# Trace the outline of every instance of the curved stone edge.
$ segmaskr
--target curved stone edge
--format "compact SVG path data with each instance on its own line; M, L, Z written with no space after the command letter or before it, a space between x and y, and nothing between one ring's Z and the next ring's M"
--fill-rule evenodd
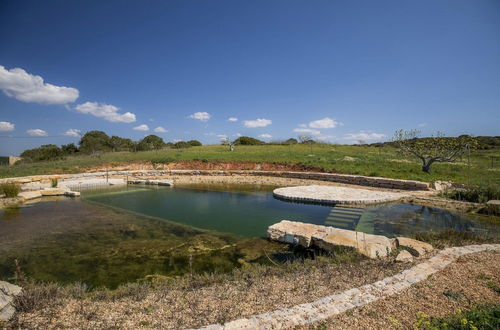
M219 324L214 324L199 328L209 330L252 329L270 329L289 328L312 323L327 319L351 309L362 306L386 297L394 295L408 288L412 285L426 279L431 275L445 268L459 257L465 255L489 250L500 251L500 244L485 244L483 245L473 245L461 247L448 248L441 251L435 256L430 259L400 273L370 284L348 290L341 293L325 297L310 303L301 304L288 308L281 309L229 322L223 325Z
M418 181L354 175L332 173L310 172L278 171L242 170L177 170L173 169L169 170L115 170L95 172L87 172L75 174L45 175L37 175L21 177L6 178L0 179L0 182L7 182L11 181L21 183L27 185L32 184L38 187L41 185L45 187L50 187L50 179L57 179L61 180L68 179L74 179L86 177L94 177L105 178L108 176L119 176L124 177L128 175L135 176L160 176L183 175L210 175L227 176L236 175L263 176L324 181L355 185L404 190L431 190L430 183Z
M326 204L333 204L354 205L373 204L393 202L401 200L409 196L402 194L395 195L395 193L389 193L393 196L389 196L382 198L369 198L354 200L336 199L332 198L326 199L307 197L293 196L287 193L287 189L297 189L303 186L296 186L290 187L278 188L272 191L274 196L280 199L293 201L300 202L306 202ZM358 188L349 188L355 190L363 190Z

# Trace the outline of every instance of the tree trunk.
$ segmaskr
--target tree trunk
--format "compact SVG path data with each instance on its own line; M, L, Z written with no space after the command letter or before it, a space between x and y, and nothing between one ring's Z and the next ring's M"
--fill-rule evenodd
M431 166L433 162L432 160L425 161L424 159L422 167L422 171L423 171L429 174L431 173Z

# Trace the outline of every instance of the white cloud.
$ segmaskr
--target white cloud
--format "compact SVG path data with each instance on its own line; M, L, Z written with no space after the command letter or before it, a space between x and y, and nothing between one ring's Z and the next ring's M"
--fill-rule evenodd
M423 127L427 126L427 123L422 123L418 124L418 127Z
M336 138L336 136L332 135L320 135L322 136L318 136L317 139L323 141L330 141Z
M237 133L233 135L236 135L234 136L240 137L243 135L241 133Z
M144 124L137 126L133 128L134 130L143 131L149 131L149 129L148 125Z
M47 104L64 104L74 102L79 96L79 92L77 89L69 87L57 86L47 83L45 83L42 77L30 74L20 68L14 68L10 70L4 69L6 68L0 65L0 89L8 96L24 102Z
M320 135L321 133L320 131L312 129L306 128L296 128L292 131L298 133L305 133L315 135Z
M229 137L225 134L219 134L216 136L222 140L224 140L228 138Z
M198 120L203 121L208 121L211 117L211 115L207 112L197 112L190 115L189 118Z
M128 112L121 114L117 112L121 109L112 105L102 103L92 102L86 102L75 107L75 110L81 113L93 115L97 117L102 118L108 121L113 122L131 123L136 121L136 117L135 114Z
M272 124L272 120L259 118L260 119L252 120L248 120L244 121L244 126L248 128L265 127Z
M15 129L15 125L13 123L2 121L0 121L0 132L14 131L13 130Z
M81 130L75 129L69 129L64 133L63 134L63 135L68 136L75 137L79 137L81 134Z
M322 129L334 128L338 126L338 125L342 125L342 124L333 119L329 118L330 117L326 117L324 118L319 120L313 121L310 122L308 126L311 128Z
M386 135L381 133L371 133L362 132L358 133L350 133L345 135L343 139L356 141L359 140L364 140L362 141L369 140L378 140L382 139L386 137Z
M160 126L155 128L154 127L154 132L160 133L164 133L169 132L166 129Z
M41 129L30 129L26 131L27 133L28 134L32 136L40 136L38 137L48 136L48 133L45 131Z
M257 137L264 139L271 139L272 137L272 135L265 133L263 134L261 134Z
M230 117L229 116L228 121L233 122L237 122L238 120L238 118L234 117Z

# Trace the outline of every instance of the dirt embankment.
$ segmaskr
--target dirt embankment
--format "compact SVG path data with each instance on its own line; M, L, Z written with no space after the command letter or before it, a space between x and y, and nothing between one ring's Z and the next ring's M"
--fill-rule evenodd
M273 163L269 162L239 162L195 161L178 161L174 162L161 164L156 164L149 162L144 162L124 163L93 167L86 170L89 172L111 170L152 170L156 169L163 170L175 170L179 169L194 170L252 170L275 171L300 171L323 172L327 172L319 167L315 167L298 164Z

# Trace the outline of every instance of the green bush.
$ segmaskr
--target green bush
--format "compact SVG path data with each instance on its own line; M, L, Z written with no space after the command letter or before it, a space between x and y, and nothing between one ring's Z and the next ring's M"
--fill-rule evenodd
M245 136L242 136L240 137L234 141L235 144L240 145L261 145L265 144L265 142L254 138Z
M0 186L0 194L5 194L5 196L10 198L15 197L17 196L20 191L20 189L19 185L13 182L7 182L5 183L1 183Z
M461 312L459 309L456 314L446 318L433 318L428 316L423 313L417 313L418 320L414 327L416 329L493 329L500 329L500 306L481 306L483 307L478 307L466 312Z
M186 142L192 146L202 146L202 143L200 141L196 140L189 140L191 141Z
M500 185L488 184L486 185L479 185L469 186L465 189L457 190L443 194L448 198L461 201L473 202L478 203L484 203L490 200L496 200L500 199Z

